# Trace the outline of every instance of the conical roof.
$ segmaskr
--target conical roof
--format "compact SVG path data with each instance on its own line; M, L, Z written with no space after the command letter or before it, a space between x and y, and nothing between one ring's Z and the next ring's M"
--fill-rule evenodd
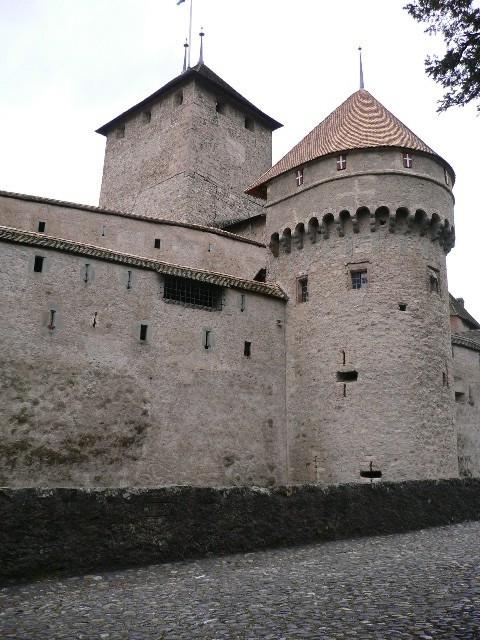
M278 162L261 176L247 189L247 193L259 197L266 198L266 183L273 178L308 162L326 155L356 149L386 147L398 147L419 151L436 156L445 164L447 163L379 102L366 89L360 89L354 93L317 126Z

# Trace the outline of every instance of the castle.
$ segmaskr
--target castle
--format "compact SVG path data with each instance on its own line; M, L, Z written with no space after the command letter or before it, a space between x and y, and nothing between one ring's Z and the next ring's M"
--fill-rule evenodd
M357 90L272 168L271 137L280 124L253 105L201 62L97 130L107 138L100 208L0 191L1 288L5 302L0 326L2 363L0 482L4 486L149 486L167 484L272 486L281 483L328 483L480 476L480 325L448 291L445 256L454 244L453 169L364 89Z

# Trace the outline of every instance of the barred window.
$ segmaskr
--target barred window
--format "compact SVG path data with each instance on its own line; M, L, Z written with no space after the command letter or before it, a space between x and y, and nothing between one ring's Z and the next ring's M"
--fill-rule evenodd
M368 284L368 275L366 269L361 271L352 271L351 274L352 289L356 289L367 288Z
M164 287L164 300L195 307L212 310L222 308L222 289L215 285L209 283L173 276L165 276Z

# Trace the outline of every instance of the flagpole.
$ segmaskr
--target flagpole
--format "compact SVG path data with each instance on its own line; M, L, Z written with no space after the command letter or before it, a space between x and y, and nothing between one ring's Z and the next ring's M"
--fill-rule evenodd
M190 9L189 30L189 37L188 58L188 68L190 68L191 64L190 65L191 59L191 48L192 28L192 12L193 0L190 0Z

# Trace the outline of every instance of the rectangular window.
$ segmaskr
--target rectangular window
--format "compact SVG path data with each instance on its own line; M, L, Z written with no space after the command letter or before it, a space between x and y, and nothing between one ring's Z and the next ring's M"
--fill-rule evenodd
M254 131L254 120L248 117L245 117L244 124L245 122L245 128L251 131Z
M251 356L251 342L247 341L245 341L244 346L244 356L249 357Z
M102 237L106 236L106 227L104 226L102 226L101 235Z
M351 274L352 289L358 289L367 288L368 284L368 275L366 270L360 270L358 271L352 271Z
M155 238L157 239L154 239L154 248L156 249L160 249L161 241L159 238Z
M246 305L246 298L245 294L241 294L240 297L240 311L243 312L245 311Z
M303 169L299 169L295 171L296 180L296 184L297 186L301 186L303 183L304 177L303 173Z
M41 233L45 232L46 223L43 221L39 221L38 226L38 232Z
M146 110L142 112L142 121L145 125L146 124L151 122L151 112L150 110Z
M175 302L189 306L211 310L216 309L221 309L222 305L222 289L215 285L208 283L190 279L166 275L164 283L164 300Z
M346 169L346 155L344 154L337 156L336 164L337 166L337 170L342 170Z
M297 302L302 303L308 301L308 277L303 277L298 279L297 280Z
M125 136L125 125L120 125L116 130L116 135L117 139L123 139Z
M430 293L435 293L440 294L440 282L439 271L435 268L428 266L428 273L429 289Z
M408 153L404 153L403 156L403 166L406 168L412 168L413 164L412 155Z
M146 341L147 339L147 333L148 325L144 324L141 324L140 327L140 340L142 341Z
M445 182L448 187L450 184L449 174L448 173L446 169L444 170Z
M34 272L38 272L39 273L43 271L44 257L42 256L35 256L34 261L34 266L33 268Z

